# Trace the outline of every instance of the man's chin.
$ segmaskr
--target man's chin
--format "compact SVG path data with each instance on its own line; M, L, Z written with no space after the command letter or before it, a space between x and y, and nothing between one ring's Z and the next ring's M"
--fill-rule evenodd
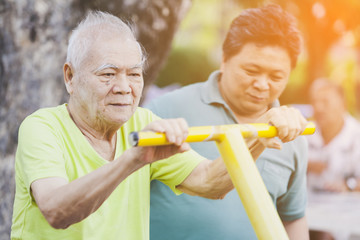
M261 103L254 102L250 102L248 105L248 109L250 112L254 112L255 113L264 111L264 109L268 109L268 105L263 103L259 104Z
M118 112L114 113L110 119L112 120L110 121L117 124L121 124L121 125L125 123L133 116L134 112L126 111L128 112Z

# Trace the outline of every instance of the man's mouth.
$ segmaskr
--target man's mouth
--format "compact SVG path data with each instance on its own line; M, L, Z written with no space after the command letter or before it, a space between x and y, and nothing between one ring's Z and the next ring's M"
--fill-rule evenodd
M131 106L131 104L129 103L112 103L108 105L120 107Z
M250 94L249 96L256 101L264 101L267 99L265 97L261 97L257 95L254 95Z

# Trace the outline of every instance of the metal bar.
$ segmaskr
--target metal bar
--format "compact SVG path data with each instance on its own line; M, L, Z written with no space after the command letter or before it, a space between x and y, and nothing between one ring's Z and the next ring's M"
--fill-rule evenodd
M282 223L268 192L259 172L243 138L239 126L235 126L226 130L220 141L216 141L216 143L231 179L243 204L252 225L259 240L285 240L289 239Z
M190 127L188 136L185 141L188 142L216 141L220 140L224 134L229 128L233 129L235 126L235 129L239 130L244 138L255 137L264 137L268 138L277 136L277 128L268 124L260 123L255 123L253 124L234 124L228 125L210 126ZM142 132L132 132L129 136L129 140L132 146L151 146L171 144L166 140L165 134L152 132L140 131ZM315 125L313 122L309 122L305 130L302 134L303 135L313 134L315 131Z
M268 192L249 150L243 138L252 137L273 137L277 136L277 129L267 124L241 124L214 126L193 127L189 129L189 134L185 142L217 141L216 143L234 186L238 193L257 236L261 240L289 240L287 234ZM150 132L134 132L129 135L132 146L149 146L169 144L166 139L166 134ZM312 134L316 131L314 123L310 122L305 130L302 134Z

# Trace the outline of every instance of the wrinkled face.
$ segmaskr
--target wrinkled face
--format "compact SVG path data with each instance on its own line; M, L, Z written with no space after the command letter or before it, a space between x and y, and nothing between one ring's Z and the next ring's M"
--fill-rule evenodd
M268 109L269 105L277 99L283 91L288 81L291 70L291 59L286 49L277 46L267 45L260 45L253 43L248 43L243 46L240 52L221 64L222 77L219 83L220 92L227 103L235 114L248 117L258 115L263 113Z
M311 103L313 107L314 112L314 116L317 122L320 126L323 125L336 124L343 121L343 114L346 112L344 100L334 88L324 87L326 88L320 88L312 93L310 97Z
M116 34L112 36L101 37L93 43L79 69L75 69L73 73L73 78L70 84L67 88L71 99L76 107L76 112L71 114L81 114L81 117L92 126L96 125L107 126L123 124L133 115L139 103L143 86L143 81L141 55L139 46L133 39L125 39Z

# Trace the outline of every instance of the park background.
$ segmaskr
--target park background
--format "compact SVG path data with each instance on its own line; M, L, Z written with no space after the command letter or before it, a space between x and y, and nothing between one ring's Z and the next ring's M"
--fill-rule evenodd
M62 66L65 60L67 42L70 32L89 10L103 10L114 14L133 23L139 40L145 48L149 58L144 78L145 82L144 99L152 93L162 93L187 84L206 80L210 72L218 68L221 58L221 45L230 23L243 9L260 6L270 3L277 3L293 14L304 37L303 49L296 67L291 75L288 86L280 99L282 104L308 104L307 90L314 79L321 77L328 77L345 88L348 110L356 117L360 117L360 0L275 0L271 1L251 0L92 0L0 0L0 240L9 239L13 200L15 190L14 173L14 155L16 151L18 128L24 118L39 108L57 105L66 102L68 97L62 80Z

